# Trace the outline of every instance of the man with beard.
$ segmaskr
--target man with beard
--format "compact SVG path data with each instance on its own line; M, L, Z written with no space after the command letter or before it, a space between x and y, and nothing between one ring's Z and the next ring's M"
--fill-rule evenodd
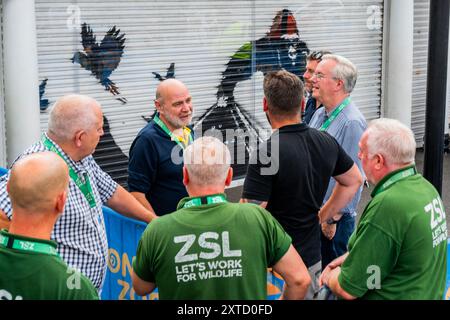
M192 118L192 98L186 86L177 79L167 79L160 83L156 92L155 106L157 113L153 119L138 134L131 146L128 170L128 182L129 190L136 199L148 209L159 215L163 215L175 211L179 200L188 195L182 181L182 170L183 164L179 155L193 140L193 133L188 126Z

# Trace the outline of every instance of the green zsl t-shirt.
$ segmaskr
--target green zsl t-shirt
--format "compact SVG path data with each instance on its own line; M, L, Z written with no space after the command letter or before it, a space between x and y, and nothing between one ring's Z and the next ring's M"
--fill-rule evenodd
M0 233L0 243L5 242L5 245L0 244L0 300L4 299L9 300L89 300L98 299L98 294L96 290L89 280L79 272L69 268L65 262L56 254L56 242L25 237L9 233L3 229ZM37 248L41 248L42 253L32 249Z
M179 210L171 214L163 216L150 223L139 242L136 258L133 264L134 272L144 281L156 283L160 299L267 299L267 267L276 264L286 253L291 243L291 239L269 212L253 204L215 203L183 208L184 204L193 198L184 198L178 206Z
M391 173L378 183L372 194L373 199L367 206L362 215L356 230L352 235L349 241L349 254L342 266L339 282L342 288L351 295L365 299L442 299L445 287L447 255L447 233L446 218L442 201L438 193L432 185L418 173L395 182L384 190L379 190L381 186L396 173L407 170L412 167L408 167Z

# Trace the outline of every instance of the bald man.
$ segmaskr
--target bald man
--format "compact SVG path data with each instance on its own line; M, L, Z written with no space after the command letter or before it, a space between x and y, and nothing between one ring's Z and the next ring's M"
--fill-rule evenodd
M153 120L148 123L138 134L131 146L128 173L128 181L129 191L139 202L159 216L175 211L179 201L188 195L182 181L182 170L183 166L182 155L183 151L193 140L193 133L188 126L192 119L192 98L186 86L177 79L169 79L160 83L156 92L155 107L157 112Z
M10 224L9 233L5 230L0 231L0 296L0 300L52 299L56 300L77 299L98 299L98 294L91 282L83 275L71 270L67 265L57 254L57 243L49 239L56 221L63 211L67 196L69 180L69 174L67 165L59 156L52 152L41 152L23 157L13 165L7 186L7 190L10 196L14 218Z
M64 213L57 222L52 234L52 239L58 243L58 252L68 265L79 270L90 279L97 289L101 290L107 267L107 253L108 247L102 209L103 204L124 215L147 222L156 217L153 213L144 207L122 187L112 180L108 174L101 170L92 156L103 132L103 116L99 102L89 97L81 95L68 95L57 100L50 113L47 133L42 136L41 140L24 152L21 156L47 150L52 151L62 158L69 167L70 179L68 198ZM8 194L5 190L9 175L0 178L0 216L3 210L10 220L12 216L12 208Z

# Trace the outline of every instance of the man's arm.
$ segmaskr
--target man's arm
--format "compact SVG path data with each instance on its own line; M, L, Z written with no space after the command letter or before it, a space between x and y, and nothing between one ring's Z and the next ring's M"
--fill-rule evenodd
M351 295L342 288L339 283L338 278L341 271L341 267L339 266L334 269L330 271L329 277L325 279L324 284L327 285L334 294L339 296L346 300L352 300L356 299L356 297Z
M153 208L149 202L148 201L144 193L134 191L129 193L143 206L148 210L154 213L155 215L155 212Z
M111 198L107 201L107 205L112 209L125 216L143 221L148 223L153 219L157 217L153 211L146 208L134 197L122 187L118 185L116 190L113 194Z
M281 275L285 282L285 286L283 292L282 299L287 299L291 300L298 299L304 299L311 281L308 271L300 256L294 247L290 245L289 249L281 259L273 266L273 270Z
M7 217L5 213L1 210L0 211L0 230L3 229L9 229L10 221Z
M155 289L156 285L156 284L152 282L147 282L138 277L132 269L131 274L133 288L138 295L142 296L146 295L150 293Z
M336 180L336 184L330 197L326 203L322 207L319 212L319 217L321 224L331 218L340 219L340 215L339 214L340 210L346 206L348 202L350 202L362 184L363 180L359 169L356 164L354 164L349 170L342 174L332 177Z

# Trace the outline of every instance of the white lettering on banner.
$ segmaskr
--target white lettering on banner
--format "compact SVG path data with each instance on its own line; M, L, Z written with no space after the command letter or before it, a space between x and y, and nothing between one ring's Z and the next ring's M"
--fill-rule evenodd
M447 239L447 232L446 217L445 212L442 201L440 197L436 197L429 203L424 207L425 212L430 214L430 226L432 230L433 248L437 246L441 243Z
M185 243L175 256L175 270L177 277L177 282L187 282L222 277L242 277L242 259L225 259L228 258L242 256L242 250L232 250L230 247L229 231L225 231L220 234L216 232L205 232L200 234L197 241L201 251L197 253L192 253L192 247L196 240L196 236L192 234L178 236L174 237L174 243ZM200 259L213 260L205 262L194 262Z

